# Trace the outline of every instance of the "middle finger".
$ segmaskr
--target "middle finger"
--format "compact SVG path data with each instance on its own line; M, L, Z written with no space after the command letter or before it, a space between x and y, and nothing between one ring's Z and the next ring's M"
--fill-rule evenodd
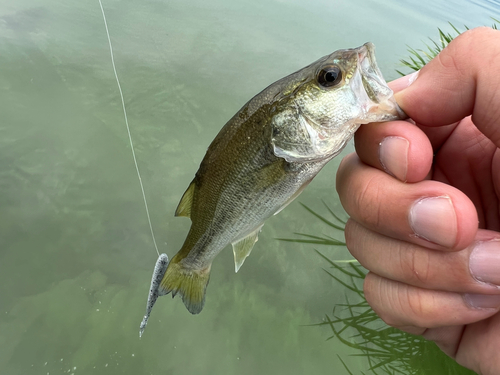
M480 230L476 239L472 245L461 251L453 252L436 251L407 242L393 239L367 229L350 219L345 227L346 244L351 253L365 268L382 277L417 287L459 293L500 294L500 276L497 265L500 260L500 235L496 232Z

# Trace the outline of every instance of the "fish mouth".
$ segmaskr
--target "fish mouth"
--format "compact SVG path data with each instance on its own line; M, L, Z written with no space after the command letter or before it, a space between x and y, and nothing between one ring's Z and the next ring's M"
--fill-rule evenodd
M361 75L363 86L370 100L376 103L379 103L392 95L392 90L387 85L377 64L374 53L374 45L369 42L358 48L357 54L358 56L358 61L357 65Z
M351 86L354 92L365 99L360 102L365 102L364 109L366 114L370 119L370 114L378 114L379 118L376 121L385 121L399 119L405 119L408 117L402 110L396 102L393 96L393 92L387 84L377 64L375 56L375 47L370 41L355 49L357 56L357 69L352 81ZM384 114L383 119L380 118L380 114Z

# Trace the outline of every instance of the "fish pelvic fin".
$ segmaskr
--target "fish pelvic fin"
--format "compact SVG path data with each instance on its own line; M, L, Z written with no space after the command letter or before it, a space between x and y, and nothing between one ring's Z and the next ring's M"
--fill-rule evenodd
M258 235L262 228L263 224L257 228L249 234L243 238L232 243L233 249L234 258L235 266L235 272L237 273L243 264L245 260L250 254L254 246L258 239Z
M176 261L175 256L169 264L161 282L159 287L161 295L172 293L172 297L178 294L181 296L183 302L188 310L192 314L196 314L200 313L204 306L206 289L209 281L211 265L201 270L195 269L189 269L183 266L181 261Z

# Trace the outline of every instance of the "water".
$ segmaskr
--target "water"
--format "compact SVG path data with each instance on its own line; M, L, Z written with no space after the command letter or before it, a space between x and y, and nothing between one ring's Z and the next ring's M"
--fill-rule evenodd
M199 316L190 316L179 299L160 298L141 341L137 330L144 311L152 269L157 256L151 237L132 157L98 1L15 0L0 4L0 235L0 373L5 374L263 374L345 373L337 354L355 371L366 371L366 361L347 355L357 353L335 340L324 341L331 334L328 328L305 326L319 321L344 299L347 292L321 271L326 263L313 252L313 247L275 241L276 237L292 237L294 232L320 233L325 230L296 202L266 223L254 251L235 276L231 250L222 251L214 264L205 308ZM270 83L336 49L357 46L369 40L376 44L379 64L387 79L396 78L397 61L406 56L406 44L419 49L428 36L437 36L436 27L447 29L447 22L474 26L491 23L490 16L499 17L497 1L420 1L417 10L411 1L289 1L103 0L136 152L159 248L171 256L180 248L190 224L187 219L173 217L177 203L195 173L209 143L223 125L246 101ZM340 157L330 163L298 200L315 208L321 208L320 197L341 213L334 187L334 176ZM323 249L330 258L348 259L346 249Z

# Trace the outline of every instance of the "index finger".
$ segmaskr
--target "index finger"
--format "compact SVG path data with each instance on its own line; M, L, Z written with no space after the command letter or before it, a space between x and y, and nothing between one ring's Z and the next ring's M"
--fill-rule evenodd
M396 99L401 108L414 120L418 123L425 126L441 126L451 124L471 115L474 123L480 131L500 147L500 128L497 124L500 118L500 93L498 89L500 85L500 31L484 27L467 31L456 38L452 42L421 70L415 81L408 87L395 94Z

